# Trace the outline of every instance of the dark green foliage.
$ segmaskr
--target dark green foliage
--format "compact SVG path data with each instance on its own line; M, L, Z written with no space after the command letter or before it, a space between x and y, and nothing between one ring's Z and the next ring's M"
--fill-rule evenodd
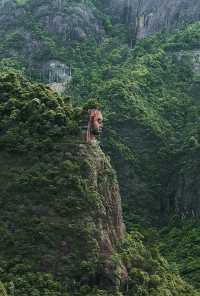
M136 295L150 295L154 296L165 295L198 295L190 286L184 283L178 275L172 269L168 264L164 258L160 256L157 248L152 245L147 248L143 243L143 238L141 234L137 233L130 233L125 239L122 246L121 255L126 264L128 268L129 278L128 291L127 295L133 296Z
M92 219L99 202L97 196L88 187L85 177L86 171L82 172L82 165L79 159L79 150L74 131L76 124L72 121L73 114L70 106L64 105L62 99L43 86L29 83L25 79L14 73L7 73L0 76L1 102L1 132L0 136L1 148L0 162L1 166L1 189L0 202L1 206L0 241L0 255L1 277L7 283L14 282L16 295L66 295L66 291L72 289L78 289L79 282L83 275L86 282L94 273L98 253L97 244L97 230ZM53 279L53 275L61 282L65 282L65 292L58 281ZM70 134L73 133L73 140Z
M125 217L128 227L132 228L133 221L145 225L153 222L159 225L167 222L170 216L176 215L180 218L194 216L199 220L199 134L200 119L199 96L199 83L198 74L194 72L194 66L192 62L192 57L179 59L179 50L194 50L199 49L199 37L200 27L198 23L190 26L181 32L168 36L160 35L148 38L139 42L134 50L130 51L125 48L117 47L113 40L106 40L95 51L99 54L95 59L98 64L86 62L85 67L81 67L81 73L79 83L74 82L72 89L74 94L80 94L82 98L95 97L103 103L105 124L103 140L104 148L109 153L118 173L123 200ZM198 227L188 225L186 220L180 230L176 229L174 236L172 238L173 231L164 239L166 232L163 233L164 244L162 250L172 263L171 268L175 268L174 262L177 262L183 276L199 289L198 279L199 275L198 248ZM152 280L154 286L159 281L157 277ZM94 51L91 58L94 62ZM134 290L135 295L140 291ZM137 275L140 279L140 270Z
M173 274L156 250L145 247L139 235L129 235L113 256L104 258L100 257L98 241L101 235L97 218L102 215L102 203L106 201L89 181L91 174L95 174L95 164L90 157L98 160L102 153L100 148L88 147L88 160L81 157L81 141L78 133L75 137L74 129L76 125L71 107L63 103L62 99L46 88L37 84L32 84L16 73L8 73L1 76L0 80L1 94L1 114L2 118L0 140L1 140L0 171L1 190L0 199L0 276L11 295L22 296L28 295L49 296L124 296L128 283L130 288L127 295L160 295L157 291L162 291L164 295L198 295L195 291L181 280L177 275ZM104 174L98 177L99 188L112 184L116 184L116 178L106 159L100 158L100 164L103 160ZM102 267L105 263L105 258L113 268L109 273L109 282L105 277ZM121 276L126 267L129 272L129 280L121 284ZM57 114L62 114L63 120L57 122ZM10 130L15 130L16 137L10 136ZM55 135L54 130L58 125L60 132ZM46 115L53 112L55 116L51 117ZM33 111L36 102L37 112ZM40 128L34 127L38 122ZM27 108L31 105L32 112ZM45 108L39 108L43 103Z
M170 38L169 39L168 44L164 46L166 49L171 50L198 49L199 49L200 45L200 35L199 28L200 24L199 22L197 23L189 26L181 33L183 34L178 33L173 36Z
M105 39L100 45L93 46L92 40L75 51L78 57L75 64L74 77L71 87L71 93L75 100L80 96L79 103L90 97L95 97L102 103L104 112L104 148L110 155L118 174L125 210L125 214L129 221L139 222L144 224L153 223L160 223L160 214L163 223L174 210L172 201L170 206L167 188L172 175L181 166L182 156L189 141L194 138L198 141L199 112L198 101L198 81L193 71L193 66L190 59L179 61L174 52L169 52L169 46L172 38L179 39L183 50L185 42L183 36L188 35L188 44L194 49L193 39L199 34L199 24L197 23L176 34L164 37L162 34L140 41L132 51L125 46L120 46L117 37ZM78 78L76 81L76 73L78 73Z
M62 291L60 283L55 280L51 274L45 273L38 273L28 272L24 274L18 270L18 274L14 275L14 276L10 274L9 277L11 280L9 284L8 282L8 289L10 292L9 296L10 295L19 295L24 296L28 295L33 296L37 296L41 295L48 296L68 296L69 294Z
M15 73L9 72L4 74L2 72L0 79L0 114L1 120L0 127L1 131L0 146L12 150L32 150L37 147L48 147L48 144L53 141L59 141L73 132L75 133L75 124L74 127L71 120L72 112L69 106L65 108L64 101L42 85L33 85Z
M22 17L14 19L7 25L2 23L0 31L0 57L4 58L0 64L0 146L1 150L0 161L1 166L0 179L1 183L0 206L0 251L1 277L11 295L10 284L14 282L16 295L93 296L120 296L124 294L127 287L111 289L97 286L96 275L100 262L98 242L99 230L94 223L101 203L99 194L88 186L88 172L91 168L91 163L80 160L80 118L83 114L82 109L74 109L64 100L42 85L31 83L18 74L23 72L37 80L49 82L43 67L48 62L55 59L72 67L73 80L66 90L75 104L90 107L101 107L104 112L104 123L103 148L109 154L118 174L123 201L126 224L128 229L133 229L133 222L145 225L164 225L173 215L184 218L193 215L198 219L200 211L198 189L200 132L199 83L199 74L194 72L194 67L191 56L180 59L180 51L190 51L199 49L200 23L188 26L185 30L168 35L162 34L144 39L137 43L134 49L128 47L128 35L126 26L114 23L107 15L100 14L101 33L96 36L88 33L88 38L80 42L74 39L73 32L62 34L48 31L43 22L46 16L60 9L56 2L38 17L37 7L51 2L37 1L17 1L17 8L24 12ZM121 262L125 262L129 273L129 286L128 295L168 295L198 295L173 272L177 269L175 261L182 275L199 289L198 278L199 265L198 258L198 225L187 225L187 219L184 225L163 232L161 251L170 259L169 266L152 246L144 246L139 235L128 235L120 250L113 259L116 264L116 280ZM63 12L66 16L78 17L73 9L68 9L73 5L73 1L64 1ZM99 179L109 178L115 181L112 172L108 169L106 176L100 176ZM105 4L101 1L91 1L90 5L94 4L102 9ZM187 186L181 186L182 175ZM98 13L93 6L92 11Z
M199 281L200 259L199 260L200 254L200 249L199 245L200 235L200 230L199 223L190 221L179 223L175 223L170 226L163 229L161 233L161 243L160 248L162 253L169 261L172 266L174 265L180 272L183 277L190 283L194 286L199 289L200 287Z

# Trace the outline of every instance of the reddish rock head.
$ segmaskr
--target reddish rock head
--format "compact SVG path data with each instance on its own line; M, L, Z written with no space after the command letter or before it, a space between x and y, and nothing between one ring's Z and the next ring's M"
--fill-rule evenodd
M88 109L89 117L87 130L86 141L88 143L90 143L95 140L97 136L101 133L103 125L103 117L101 111L97 109L90 109L89 111Z

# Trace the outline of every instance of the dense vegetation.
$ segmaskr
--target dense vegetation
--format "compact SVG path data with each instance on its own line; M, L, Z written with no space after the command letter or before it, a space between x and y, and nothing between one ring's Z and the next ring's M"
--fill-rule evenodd
M43 86L26 81L21 75L11 72L1 74L0 80L1 96L0 110L1 114L1 154L0 161L2 170L0 174L1 186L0 262L1 268L1 278L11 295L13 288L15 295L100 295L121 295L128 288L127 295L160 295L160 291L165 295L199 295L181 280L159 254L153 245L146 248L142 242L142 237L138 234L129 235L118 248L117 252L112 256L113 272L109 271L109 278L102 279L101 268L104 261L99 257L98 240L98 229L94 222L99 212L101 200L98 194L89 186L87 174L93 172L95 163L90 163L80 157L80 141L76 118L76 112L59 97ZM122 262L128 267L129 279L122 287L120 283L121 266ZM108 178L112 178L112 172L107 169ZM2 293L6 293L2 285Z
M91 52L92 58L91 65L87 62L81 69L77 81L75 77L71 96L81 94L81 98L96 97L104 104L106 120L104 132L104 148L109 154L118 173L123 200L125 217L128 227L132 228L133 223L145 225L166 225L167 221L172 220L171 224L161 237L163 241L162 252L176 267L189 282L199 288L198 280L199 266L198 253L199 213L199 140L199 113L199 93L200 87L199 72L194 71L194 65L190 51L200 49L200 25L198 23L188 27L181 32L165 36L163 34L143 40L131 51L124 46L116 50L116 40L108 39L99 47ZM179 54L182 50L186 54L180 59ZM191 224L190 220L191 216L195 222ZM86 56L83 49L84 61ZM182 218L181 223L177 218Z
M165 296L174 295L199 295L189 285L185 284L178 274L199 290L199 218L200 214L199 191L200 106L199 101L200 82L199 57L193 54L200 49L200 23L196 23L174 33L162 33L146 38L130 48L130 27L125 23L118 23L102 12L104 1L66 1L62 7L68 23L72 23L76 30L68 26L65 34L57 32L46 18L50 12L52 18L55 11L60 13L60 1L53 1L51 7L49 1L15 1L6 7L6 15L12 14L7 27L6 23L0 24L0 147L1 181L0 210L1 214L0 233L0 278L11 296L14 283L15 295L89 296L137 295ZM98 280L102 275L98 244L98 228L93 222L97 214L100 202L98 193L88 188L87 172L92 169L91 163L85 162L80 158L80 108L90 98L102 106L104 117L104 132L102 138L102 148L110 157L119 181L127 231L138 229L148 237L144 239L137 233L128 234L112 258L113 274L102 283ZM24 76L45 83L49 82L48 61L56 60L71 67L73 80L67 86L62 98L43 85L30 83ZM99 20L94 26L80 21L81 9L86 6L93 21ZM129 273L129 282L121 283L122 261ZM160 247L161 253L168 259L169 264L160 256L155 244ZM4 286L0 283L0 295L7 295ZM155 236L150 226L160 230L160 235ZM114 174L108 170L108 180ZM15 9L21 17L16 17ZM86 242L83 249L81 241ZM67 25L61 22L60 27ZM38 10L39 4L44 5Z
M180 222L175 225L173 225L162 230L161 236L162 240L161 249L163 253L174 266L174 268L180 271L182 276L184 277L192 284L199 289L199 264L200 266L199 259L199 223L192 221L188 222L180 223Z
M184 49L186 40L188 46L196 48L200 39L200 28L199 23L191 26L184 31L165 38L161 35L141 41L133 51L124 46L116 48L118 40L113 38L108 38L100 46L96 48L89 43L86 47L76 49L79 57L74 72L74 79L71 87L72 95L75 100L79 96L79 103L90 97L95 97L103 104L106 121L104 133L104 147L111 156L119 177L123 197L127 203L128 216L135 222L141 222L142 217L147 224L152 217L158 219L160 215L165 219L172 213L177 214L172 201L169 200L169 186L174 175L180 168L185 159L183 155L195 148L199 140L198 132L199 128L199 111L198 100L199 80L198 75L193 72L192 64L190 58L179 60L177 48L174 52L174 44L178 44L179 50Z

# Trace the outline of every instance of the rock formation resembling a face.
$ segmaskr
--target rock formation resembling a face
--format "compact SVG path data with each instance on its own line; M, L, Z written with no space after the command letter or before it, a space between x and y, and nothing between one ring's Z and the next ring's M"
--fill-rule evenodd
M89 115L88 126L87 125L86 142L89 143L90 143L96 140L96 137L101 133L103 125L103 117L101 111L97 109L91 109L89 110L88 111Z
M91 129L91 133L95 135L99 135L102 131L103 123L103 117L101 111L97 110L93 111L93 114L94 112L92 119L93 117Z

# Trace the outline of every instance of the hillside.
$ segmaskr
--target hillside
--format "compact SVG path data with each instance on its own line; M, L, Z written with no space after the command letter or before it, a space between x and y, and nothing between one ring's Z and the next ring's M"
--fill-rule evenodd
M51 83L56 82L66 82L74 67L76 68L77 56L74 56L74 52L78 46L91 39L93 44L99 44L103 42L105 38L109 37L113 38L117 37L120 43L128 45L130 47L134 47L136 40L155 33L163 31L170 31L176 28L181 28L188 24L199 20L199 13L200 5L198 0L181 0L159 1L152 0L147 2L142 0L111 0L107 1L91 0L78 1L66 0L39 0L35 1L29 0L0 0L0 58L11 58L18 62L20 67L26 69L26 74L30 77Z
M125 239L125 230L123 225L120 196L116 176L108 160L98 145L90 146L82 142L73 110L59 97L41 85L31 84L18 74L9 73L0 75L1 107L1 129L0 144L2 153L0 158L1 168L0 178L1 182L1 227L0 254L1 278L9 291L13 287L15 295L90 295L124 295L128 286L128 295L134 295L141 290L149 295L158 295L162 289L164 295L199 295L191 287L183 282L178 275L173 273L168 265L152 245L147 250L142 243L142 236L138 234L130 234Z
M200 193L199 189L200 105L199 101L200 83L200 2L196 0L143 1L129 0L96 1L92 0L77 1L69 0L0 0L0 167L0 294L23 296L165 296L199 295L199 269ZM83 115L88 106L101 106L104 122L100 145L87 145L82 138Z
M117 40L107 39L102 45L94 47L90 50L89 43L81 52L81 56L76 65L76 72L70 90L72 98L80 103L91 97L97 98L104 106L106 121L103 140L105 149L109 154L118 173L122 197L127 206L128 218L135 222L152 223L161 223L160 216L164 224L171 214L184 215L183 210L178 208L177 200L179 187L174 183L184 166L187 158L192 156L198 148L199 136L199 82L198 59L194 61L192 52L200 47L200 27L197 23L180 32L167 37L159 36L149 38L142 41L132 50L122 47L115 48ZM190 208L197 212L198 202L186 207L185 212Z
M153 34L163 31L171 31L178 28L183 28L187 24L193 23L199 20L199 12L200 4L198 0L171 0L167 1L159 0L151 0L147 1L141 0L111 0L109 8L107 11L111 10L113 15L121 20L127 23L132 34L135 33L136 37L140 39Z

